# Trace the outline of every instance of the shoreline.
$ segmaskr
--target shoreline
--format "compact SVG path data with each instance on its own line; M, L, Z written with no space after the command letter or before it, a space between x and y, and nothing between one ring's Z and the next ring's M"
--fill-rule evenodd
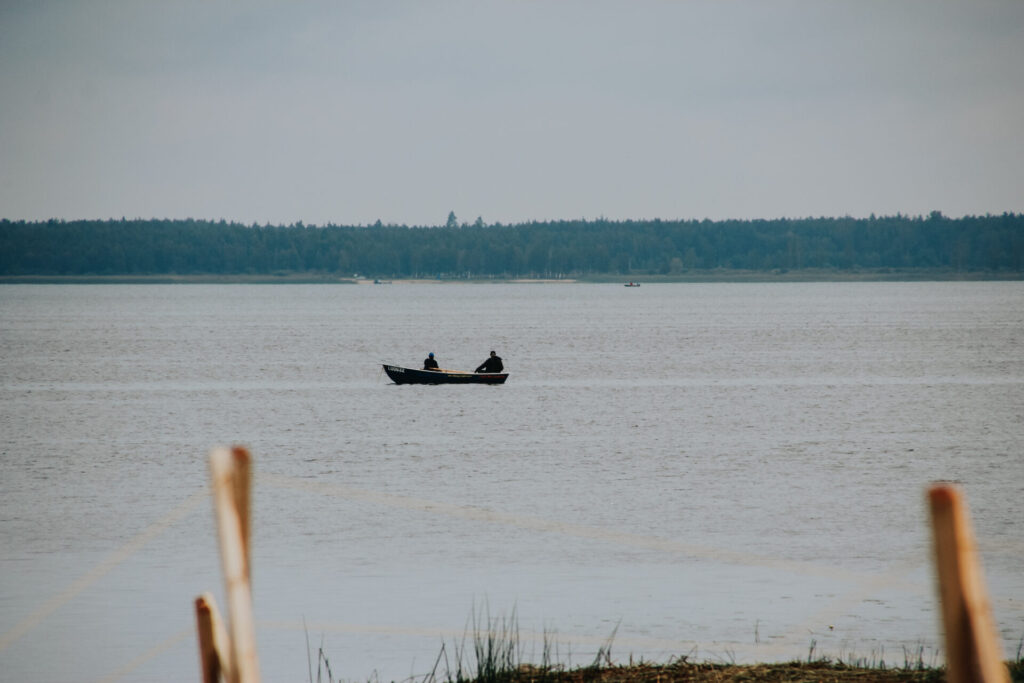
M540 667L526 666L491 677L478 676L469 680L479 683L499 678L506 683L800 683L941 683L948 678L945 666L927 664L904 653L903 661L896 660L888 663L883 660L847 662L825 659L744 665L729 663L704 663L690 662L685 655L666 664L631 662L627 665L600 665L567 670L553 670ZM1017 683L1024 679L1024 663L1019 659L1005 661L1009 680ZM451 677L436 679L442 683L451 683Z
M312 273L285 273L258 275L242 274L221 275L217 274L87 275L0 275L0 284L314 284L337 285L417 285L464 284L622 284L632 281L641 284L693 283L882 282L1024 281L1024 272L997 272L985 271L961 272L938 269L887 269L846 271L815 269L787 271L749 271L716 269L662 275L626 274L599 274L560 278L395 278L383 280Z

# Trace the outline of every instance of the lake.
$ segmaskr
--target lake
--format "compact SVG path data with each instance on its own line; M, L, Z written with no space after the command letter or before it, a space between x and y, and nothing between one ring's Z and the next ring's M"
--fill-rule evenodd
M940 283L622 284L164 285L4 285L0 295L0 680L162 681L199 679L192 600L208 590L226 610L208 483L207 454L214 445L246 444L255 456L253 582L261 669L265 680L307 680L307 645L324 648L335 678L397 680L430 673L443 644L449 660L474 620L515 621L525 657L539 661L545 637L569 665L587 664L610 638L613 658L772 661L819 655L880 659L902 665L906 651L938 665L942 660L925 493L929 481L954 480L966 489L1005 654L1015 655L1024 626L1024 282ZM381 362L417 367L431 350L444 368L472 370L495 349L511 375L504 386L395 386L381 372Z

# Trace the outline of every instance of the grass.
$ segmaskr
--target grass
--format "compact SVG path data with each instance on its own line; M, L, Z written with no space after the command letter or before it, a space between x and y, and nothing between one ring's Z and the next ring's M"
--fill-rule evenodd
M807 658L786 663L741 665L733 662L695 662L684 654L661 664L629 660L629 664L615 664L610 656L618 625L599 648L593 661L587 665L575 667L561 663L554 632L544 631L540 665L524 660L515 608L510 616L492 619L486 607L472 612L466 634L450 649L444 642L429 674L408 679L404 683L940 683L946 680L944 667L925 661L925 647L903 648L901 660L886 662L884 650L866 657L829 658L818 654L816 641L810 641ZM1022 636L1014 659L1007 662L1012 683L1024 683L1024 640ZM334 683L327 657L319 648L316 683ZM374 675L366 683L381 683ZM310 666L310 683L315 680ZM466 641L471 635L472 641L468 647Z

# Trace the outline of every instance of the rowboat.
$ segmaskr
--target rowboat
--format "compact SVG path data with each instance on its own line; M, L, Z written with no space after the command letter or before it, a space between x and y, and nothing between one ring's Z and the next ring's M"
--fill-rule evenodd
M424 370L408 368L387 364L383 364L383 370L394 383L399 384L503 384L508 377L508 373L483 373L463 372L448 370Z

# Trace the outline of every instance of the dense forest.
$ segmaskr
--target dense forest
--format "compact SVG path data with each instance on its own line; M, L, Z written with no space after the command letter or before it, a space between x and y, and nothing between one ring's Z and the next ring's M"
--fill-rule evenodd
M988 272L1019 276L1024 268L1024 213L949 218L933 211L929 216L851 217L760 220L581 220L486 225L479 219L473 224L460 224L452 213L446 226L428 227L377 224L370 226L243 225L223 221L130 219L28 222L0 220L0 275L243 275L306 273L387 278L447 278L584 277L590 275L670 275L710 269L732 269L753 271L919 269L940 269L955 272Z

